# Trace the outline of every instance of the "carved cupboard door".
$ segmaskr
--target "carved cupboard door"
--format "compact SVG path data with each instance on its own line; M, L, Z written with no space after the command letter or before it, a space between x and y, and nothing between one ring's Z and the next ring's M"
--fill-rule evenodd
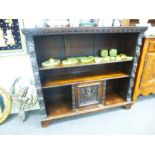
M155 41L149 43L148 51L146 56L145 63L142 76L140 85L140 89L144 92L141 94L148 95L150 93L151 93L155 92ZM145 92L144 90L145 87Z
M73 102L73 109L79 108L82 107L91 105L104 104L105 96L106 85L106 81L97 81L95 82L85 82L80 84L76 84L76 85L72 87L73 96L72 94Z

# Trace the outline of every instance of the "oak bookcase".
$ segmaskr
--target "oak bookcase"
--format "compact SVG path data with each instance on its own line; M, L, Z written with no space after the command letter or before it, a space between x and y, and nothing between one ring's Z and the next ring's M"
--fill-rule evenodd
M116 107L122 106L129 110L132 104L132 90L140 49L142 36L147 27L81 27L73 28L69 28L47 28L25 29L22 30L26 38L27 46L27 50L30 56L31 60L34 77L38 95L38 99L43 118L42 117L41 123L43 127L47 127L50 121L62 118L94 112ZM131 61L118 61L98 63L91 63L83 64L79 63L75 65L66 66L60 65L49 68L42 68L41 63L51 57L61 59L72 56L90 56L88 55L98 56L101 49L117 49L119 54L120 52L135 58Z

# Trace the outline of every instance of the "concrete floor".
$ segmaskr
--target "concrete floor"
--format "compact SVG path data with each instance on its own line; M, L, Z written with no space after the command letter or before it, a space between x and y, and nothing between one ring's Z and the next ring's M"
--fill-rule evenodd
M16 135L20 134L58 134L62 135L71 134L155 134L155 95L149 95L151 96L144 97L140 96L137 101L135 105L134 104L130 110L126 110L122 108L120 108L112 109L96 113L79 116L58 120L55 121L50 124L48 128L42 128L40 124L41 115L38 111L34 111L30 112L29 113L27 120L23 123L21 122L16 114L10 116L7 121L0 126L0 134L12 134Z

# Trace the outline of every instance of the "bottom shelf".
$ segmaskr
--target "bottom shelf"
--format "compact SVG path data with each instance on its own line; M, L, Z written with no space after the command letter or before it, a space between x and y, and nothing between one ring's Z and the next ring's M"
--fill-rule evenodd
M106 96L105 102L103 106L103 104L99 104L92 107L93 106L85 107L87 108L82 108L74 110L72 110L72 105L71 101L66 99L62 101L63 100L59 101L59 99L55 100L56 101L51 104L48 104L47 109L47 111L48 117L42 120L42 123L49 122L49 121L57 119L62 118L73 116L74 116L87 113L98 111L111 108L122 106L129 105L133 104L132 103L124 100L121 96L114 92L108 92Z
M106 95L105 104L106 106L110 105L108 106L112 105L110 106L122 103L126 103L128 101L125 101L123 97L113 91L110 92L109 91Z

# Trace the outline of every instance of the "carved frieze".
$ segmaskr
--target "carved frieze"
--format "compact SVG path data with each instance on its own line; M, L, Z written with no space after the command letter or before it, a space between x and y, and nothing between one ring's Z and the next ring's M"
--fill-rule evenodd
M135 33L133 32L137 33L141 33L143 32L148 28L146 27L79 27L77 28L71 27L67 28L42 28L28 29L24 29L22 30L25 35L33 35L31 36L40 35L44 35L61 34L70 34L91 33Z

